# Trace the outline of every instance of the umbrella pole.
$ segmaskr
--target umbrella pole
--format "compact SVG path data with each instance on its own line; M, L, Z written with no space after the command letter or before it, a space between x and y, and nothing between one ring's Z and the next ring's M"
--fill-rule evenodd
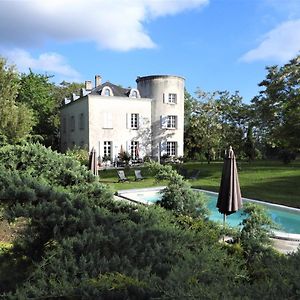
M226 219L226 215L224 212L223 217L223 242L225 242L225 229Z

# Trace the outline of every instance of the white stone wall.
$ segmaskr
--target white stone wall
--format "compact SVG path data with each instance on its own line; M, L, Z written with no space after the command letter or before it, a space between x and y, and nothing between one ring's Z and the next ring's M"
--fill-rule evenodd
M159 150L162 155L166 154L166 148L167 142L171 142L173 141L177 143L177 147L176 156L183 156L184 140L183 142L184 126L184 78L177 76L158 75L156 76L148 76L137 78L137 87L140 91L141 97L145 97L152 98L152 129L153 133L152 146L152 155L157 158ZM174 115L177 119L176 129L170 129L166 128L164 119L169 115ZM176 103L174 104L168 103L168 98L169 94L176 94Z
M89 143L88 134L88 110L87 97L83 97L83 98L73 101L61 108L61 125L60 129L61 141L61 151L64 152L69 148L71 148L75 145L83 147L84 146L88 147ZM73 128L72 129L72 117L74 121ZM83 124L79 121L83 118Z
M98 156L102 159L104 155L104 141L112 141L112 161L120 154L121 146L124 151L130 152L131 141L139 141L139 153L140 157L144 157L146 155L151 155L151 99L132 98L122 97L111 97L88 95L89 119L89 149L95 147ZM130 118L132 113L139 115L139 125L138 129L130 129L131 122Z
M89 152L94 146L100 159L104 157L104 142L108 141L112 142L111 153L111 159L115 160L121 149L130 153L131 141L139 141L139 156L143 157L146 155L158 157L158 154L163 155L167 153L167 142L176 142L176 156L183 156L184 110L184 78L177 76L155 75L153 76L138 77L137 82L137 88L142 98L89 95L74 101L64 106L61 110L61 150L64 151L76 145L81 147L86 145ZM139 115L139 125L138 129L130 129L130 117L132 113ZM175 128L167 128L166 123L168 116L176 116L176 124ZM176 94L176 103L168 103L169 94ZM72 129L72 122L76 124ZM83 115L83 122L80 121Z

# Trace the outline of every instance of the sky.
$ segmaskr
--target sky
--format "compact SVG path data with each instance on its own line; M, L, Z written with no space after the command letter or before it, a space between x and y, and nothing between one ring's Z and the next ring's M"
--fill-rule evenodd
M186 88L193 97L198 89L208 92L219 90L238 91L246 104L259 93L258 83L266 77L265 66L282 65L300 53L300 0L0 0L0 56L5 57L9 64L15 64L18 70L26 73L30 69L36 73L54 75L51 80L58 83L64 80L70 82L83 82L88 79L94 81L95 74L101 75L103 82L107 81L127 87L136 87L136 77L140 76L166 74L183 76L186 80Z

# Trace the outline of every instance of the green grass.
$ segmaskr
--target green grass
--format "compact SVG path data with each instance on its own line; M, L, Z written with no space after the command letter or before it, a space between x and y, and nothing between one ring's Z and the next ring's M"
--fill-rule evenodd
M241 162L238 163L240 168L239 175L242 196L246 197L290 206L300 208L300 161L295 161L288 165L284 165L282 162L274 161L258 161L253 163ZM216 162L209 164L205 162L194 162L190 163L185 163L183 167L191 170L196 169L200 170L200 174L197 180L190 180L192 187L218 192L223 164L222 162ZM166 183L156 183L154 179L142 168L142 174L148 178L138 182L134 182L134 170L124 170L131 182L121 183L117 183L117 175L115 170L100 171L101 182L111 185L114 190L137 188L151 187L159 185L163 185Z
M100 178L100 182L110 185L113 190L116 191L126 189L143 188L150 187L161 186L166 184L166 182L156 182L154 178L149 174L147 169L143 168L138 168L142 170L142 174L145 179L140 181L135 181L134 170L134 169L129 168L131 169L125 169L125 173L127 177L130 180L127 182L122 182L118 183L118 178L116 170L112 169L103 170L99 172Z

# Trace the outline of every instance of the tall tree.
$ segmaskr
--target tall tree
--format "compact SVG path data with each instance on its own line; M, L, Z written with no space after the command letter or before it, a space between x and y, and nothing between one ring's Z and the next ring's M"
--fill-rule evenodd
M55 100L53 96L53 84L49 82L50 77L45 75L36 74L31 71L27 74L21 74L20 85L20 90L17 99L18 103L24 103L32 109L36 123L33 129L33 134L42 137L43 143L47 146L51 146L55 145L58 133L57 131L59 122L58 115L58 105Z
M16 103L16 99L18 94L19 88L19 77L17 72L14 66L8 66L6 60L0 57L0 126L0 133L2 142L15 143L27 138L31 130L34 123L32 111L24 104L20 103Z
M213 157L220 158L224 149L231 145L235 148L235 151L238 155L243 149L243 138L247 130L246 127L249 120L250 110L248 105L242 103L242 98L238 92L231 94L227 91L217 91L209 93L199 90L196 92L198 97L196 100L187 94L185 99L187 109L185 117L187 120L185 131L185 142L186 154L191 158L195 158L197 153L203 153L209 162Z
M247 157L249 162L253 160L254 160L255 156L255 146L253 136L253 131L251 126L249 126L247 133L246 142L245 140L244 149L245 154Z
M36 123L33 129L33 134L42 138L42 143L47 146L50 146L54 149L59 149L59 128L60 122L59 113L59 109L64 98L68 97L73 93L79 94L80 89L83 85L80 83L69 83L64 81L59 85L49 82L52 76L37 74L34 73L30 70L29 74L22 74L20 82L20 91L17 99L19 103L24 103L30 107L33 110Z
M247 125L250 121L250 111L249 105L243 103L242 100L243 100L238 91L232 94L227 91L222 91L224 92L220 92L219 96L216 100L216 104L219 108L220 114L220 122L222 126L222 132L220 148L221 150L226 148L231 144L234 148L237 155L243 152L243 145L242 141L247 131Z
M252 100L255 108L255 114L257 118L255 125L259 131L260 138L268 145L293 151L300 151L300 104L300 54L297 57L291 60L286 64L281 67L277 66L271 66L266 68L267 72L266 78L258 85L264 89Z

